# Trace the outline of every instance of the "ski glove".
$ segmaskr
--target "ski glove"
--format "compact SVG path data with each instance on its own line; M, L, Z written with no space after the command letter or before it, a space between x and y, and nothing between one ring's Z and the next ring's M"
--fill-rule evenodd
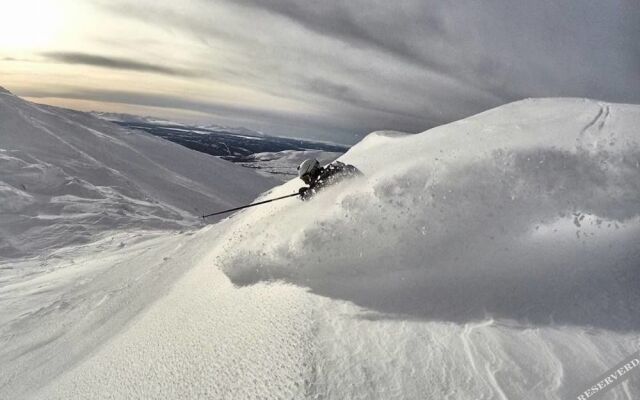
M301 200L306 200L311 196L313 192L311 191L309 187L301 187L298 192Z

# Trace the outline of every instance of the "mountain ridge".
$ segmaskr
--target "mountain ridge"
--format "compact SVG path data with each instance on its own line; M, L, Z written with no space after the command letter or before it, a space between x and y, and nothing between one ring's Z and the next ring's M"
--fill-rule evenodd
M0 181L4 200L0 209L7 221L0 230L0 253L19 255L22 247L32 253L38 250L37 241L26 239L37 232L46 248L89 240L99 231L124 227L174 229L198 226L198 216L210 210L225 208L249 201L276 182L228 162L202 154L143 132L129 130L81 112L26 102L13 94L4 93L0 98L0 161L4 169ZM64 230L70 234L61 235Z

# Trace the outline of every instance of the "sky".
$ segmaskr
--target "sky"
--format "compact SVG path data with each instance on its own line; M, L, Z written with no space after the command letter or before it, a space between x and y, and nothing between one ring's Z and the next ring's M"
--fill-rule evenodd
M587 97L611 102L640 103L640 3L636 0L399 0L395 1L335 0L311 1L283 0L0 0L0 85L32 101L77 109L148 115L187 122L242 126L275 135L309 138L351 144L375 129L419 132L513 101L530 97Z

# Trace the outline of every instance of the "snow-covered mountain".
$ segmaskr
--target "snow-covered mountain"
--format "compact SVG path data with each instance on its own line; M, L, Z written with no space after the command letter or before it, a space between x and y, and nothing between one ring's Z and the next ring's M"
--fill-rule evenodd
M594 379L637 350L640 327L640 119L640 106L602 103L583 99L531 99L511 104L416 135L387 132L372 133L340 159L361 168L365 177L328 188L310 202L288 199L249 209L188 236L176 233L102 241L82 248L67 247L46 260L48 273L33 277L4 272L0 294L0 397L51 399L100 398L141 398L446 399L569 399L584 390ZM611 399L640 398L640 376L634 375L608 394ZM294 179L262 195L269 198L294 192L302 182ZM35 269L34 260L24 260L17 268Z
M80 112L29 103L3 89L0 99L0 258L32 255L68 244L87 243L106 231L126 228L177 229L197 225L199 215L215 210L227 208L249 201L275 182L232 164L185 148L142 132L129 130Z
M178 127L184 126L184 124L178 122L167 120L161 118L148 116L142 116L130 114L122 113L117 113L96 111L92 111L88 113L96 117L110 122L121 123L140 123L163 124L170 125Z
M148 116L141 116L123 113L116 113L93 111L89 113L101 119L113 122L127 124L150 124L164 126L168 126L188 128L197 133L199 129L205 132L209 131L233 134L259 137L264 136L264 133L243 127L229 127L215 124L199 125L195 126L174 121L166 120L161 118Z

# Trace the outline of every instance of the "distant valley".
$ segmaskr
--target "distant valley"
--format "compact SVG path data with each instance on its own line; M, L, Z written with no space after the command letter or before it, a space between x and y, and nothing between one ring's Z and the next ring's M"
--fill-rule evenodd
M316 151L336 153L343 153L347 151L349 146L338 144L266 135L246 128L232 128L213 125L205 126L188 125L145 117L140 117L123 114L96 113L94 115L100 118L105 119L127 128L143 130L155 136L161 137L194 150L222 158L229 161L242 163L255 161L253 155L259 153L276 153L286 151Z

